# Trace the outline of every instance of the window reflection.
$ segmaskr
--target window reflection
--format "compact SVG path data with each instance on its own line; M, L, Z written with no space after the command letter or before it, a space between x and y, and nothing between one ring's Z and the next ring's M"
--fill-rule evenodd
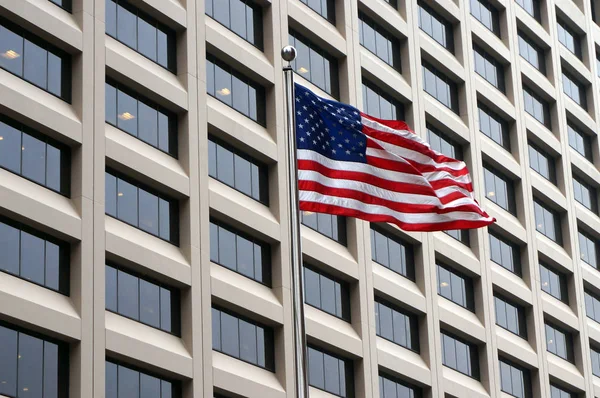
M304 277L305 281L304 285L305 303L344 320L350 321L350 298L349 287L347 283L336 279L305 265L304 268Z
M308 211L301 211L301 220L302 224L336 241L341 244L346 245L345 217L328 214L316 213Z
M205 10L206 14L250 43L261 49L263 45L262 40L262 8L251 0L207 0L205 4Z
M365 113L374 117L389 120L404 120L405 117L404 108L401 103L385 93L375 85L368 81L363 79L362 85L363 101L363 108Z
M105 398L129 398L133 397L146 398L181 398L181 387L179 382L167 380L160 377L119 364L110 361L106 361L105 368Z
M307 361L309 385L319 389L341 397L350 397L354 395L353 370L353 365L351 361L343 359L328 353L316 347L308 346L307 351L308 356Z

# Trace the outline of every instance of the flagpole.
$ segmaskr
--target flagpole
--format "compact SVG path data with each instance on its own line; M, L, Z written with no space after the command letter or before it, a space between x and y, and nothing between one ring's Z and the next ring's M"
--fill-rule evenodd
M288 152L288 184L291 240L290 256L292 281L293 327L295 371L295 389L297 398L308 398L308 385L306 361L306 341L304 311L304 285L302 267L302 256L300 230L300 215L298 206L299 200L297 180L297 156L295 122L295 104L293 70L290 63L296 58L296 49L288 45L281 50L281 57L288 63L283 67L285 84L286 110L286 141Z

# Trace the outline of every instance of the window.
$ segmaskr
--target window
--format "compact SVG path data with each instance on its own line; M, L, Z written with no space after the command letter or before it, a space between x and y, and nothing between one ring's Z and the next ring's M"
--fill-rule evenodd
M505 210L516 216L516 210L515 195L513 183L494 169L484 164L484 174L486 197L487 198Z
M106 33L120 42L149 59L172 72L176 72L176 35L174 31L152 18L133 6L126 0L106 0Z
M106 360L105 371L105 398L112 398L150 397L175 398L181 398L181 393L180 386L178 382L171 381L149 374L144 371L139 371L129 367L111 362Z
M214 350L271 371L275 371L274 352L274 338L272 329L261 325L224 310L212 307L212 346Z
M454 43L453 28L450 22L445 19L428 6L420 2L418 3L419 9L419 26L422 30L450 52L453 53L454 49Z
M307 348L308 360L309 385L341 397L354 397L353 376L353 366L351 361L343 359L328 353L320 349L309 345Z
M442 342L442 361L443 365L476 379L479 379L479 367L477 346L466 342L451 335L443 331L441 332Z
M53 3L69 12L71 12L71 0L49 0Z
M571 393L551 384L550 388L551 390L551 398L574 398L575 396Z
M568 122L567 126L569 138L569 145L588 160L591 161L593 160L592 151L592 141L590 136L572 125Z
M510 151L510 143L508 127L508 123L482 103L478 103L479 129L482 133L507 150Z
M534 209L536 226L536 230L544 235L558 244L562 244L560 218L559 214L555 211L542 204L538 201L534 199Z
M179 292L160 283L143 278L110 265L106 265L105 281L106 309L163 331L177 335L180 335L180 317Z
M579 244L580 254L580 259L589 265L595 268L598 268L598 246L595 239L588 234L582 231L578 231Z
M205 9L206 14L257 48L262 49L263 43L262 8L250 0L206 0Z
M220 62L214 57L208 54L206 63L207 69L207 93L227 105L258 123L264 126L266 125L266 115L265 92L263 87L238 73L225 64Z
M586 93L585 87L581 84L573 77L567 73L563 71L562 76L563 88L563 92L576 103L581 106L585 110L587 110L587 106Z
M559 42L565 46L568 50L581 59L582 55L581 48L578 35L572 30L563 22L559 20L557 25L558 35Z
M106 214L171 243L178 246L178 226L179 218L177 201L168 198L143 187L138 183L123 177L112 171L107 170L105 174L106 186L105 197Z
M70 250L69 245L19 223L4 218L0 218L0 265L0 270L28 281L62 293L68 296L70 275L69 267L70 257Z
M555 164L551 156L530 142L528 146L530 168L554 184L556 180Z
M70 196L70 151L68 147L38 133L10 119L0 115L0 167L12 172L43 186L66 196Z
M573 361L573 351L571 335L547 323L545 325L546 333L547 351L548 351L564 359L569 361Z
M4 324L0 324L0 380L0 395L14 398L21 397L49 397L68 398L69 370L69 350L67 344L61 343L14 328Z
M379 373L379 384L380 398L420 398L422 394L420 389L390 376Z
M271 282L271 271L270 267L271 259L270 246L251 237L215 221L211 219L210 226L210 257L211 261L265 285L269 286Z
M598 377L600 377L600 351L597 350L593 348L591 348L592 369L594 375Z
M69 55L4 19L0 19L0 68L1 68L68 102L71 102L71 59Z
M297 51L297 57L291 64L293 70L301 76L332 96L337 98L339 96L337 60L333 57L296 32L290 30L289 39L289 44L295 47Z
M208 147L209 176L214 178L256 200L268 206L268 168L248 156L219 140L209 136Z
M573 180L574 196L575 200L593 212L597 214L597 200L596 189L591 186L576 176L573 176Z
M500 367L501 391L518 398L527 398L531 397L531 391L530 372L527 370L511 363L503 359L499 359Z
M496 234L491 231L489 232L490 248L490 259L497 264L510 271L518 275L521 275L520 253L519 247Z
M331 23L335 24L335 0L299 0Z
M348 283L329 276L323 273L305 265L304 268L304 283L305 303L346 321L350 322L350 295Z
M376 332L377 336L384 338L410 350L419 352L418 327L418 320L416 316L399 309L375 297Z
M492 85L503 93L505 92L504 73L504 69L501 63L499 62L479 46L474 44L473 48L474 52L474 68L476 72Z
M339 216L328 214L317 213L306 211L301 211L301 221L304 225L341 244L346 245L346 229L345 218Z
M523 31L519 30L518 32L519 48L519 52L522 58L524 58L526 61L543 74L545 75L546 72L544 51L536 44L525 35Z
M536 94L528 88L524 87L523 89L524 103L524 107L525 111L541 123L548 128L551 128L550 113L550 108L549 103Z
M585 297L586 315L590 318L600 323L600 299L597 295L590 292L587 289L585 292Z
M359 11L359 36L360 44L396 70L400 71L400 45L399 40L386 30L377 24L370 18L363 13Z
M363 101L363 108L365 113L377 118L389 120L404 120L405 113L403 105L398 101L386 94L375 85L363 79L362 85Z
M434 67L426 62L423 62L422 69L423 67L423 78L424 90L444 105L458 114L459 113L458 98L458 89L456 83L451 80Z
M514 334L526 339L527 337L527 333L525 315L525 310L520 306L509 302L503 298L496 295L494 297L495 304L496 324Z
M540 265L541 288L542 290L561 301L568 303L568 293L566 277L565 275L554 270L549 266L545 264L540 262L539 267Z
M177 116L156 104L115 82L108 80L105 86L105 121L115 127L172 156L177 157Z
M414 259L412 246L395 237L390 233L383 230L378 227L371 224L370 234L371 240L371 246L372 260L389 269L412 280L415 278L414 271Z
M447 299L469 310L474 312L474 302L473 285L471 279L458 273L450 268L443 265L437 264L438 294Z
M539 22L541 21L541 9L540 0L516 0L517 4L519 4L527 13L533 17Z
M499 14L497 9L493 6L486 0L470 0L470 7L471 15L475 17L479 21L487 28L499 37L500 37L500 31Z

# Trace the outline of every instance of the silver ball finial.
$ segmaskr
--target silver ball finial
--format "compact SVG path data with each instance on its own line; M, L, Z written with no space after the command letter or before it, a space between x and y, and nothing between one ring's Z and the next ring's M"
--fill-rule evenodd
M284 60L288 62L292 62L296 57L297 52L295 48L290 45L286 45L281 51L281 55L283 59Z

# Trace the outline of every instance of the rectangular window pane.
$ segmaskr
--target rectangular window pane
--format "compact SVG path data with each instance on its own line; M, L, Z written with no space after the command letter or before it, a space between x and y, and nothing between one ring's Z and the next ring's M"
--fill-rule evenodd
M457 272L446 266L438 265L437 264L438 278L438 294L455 303L472 311L474 310L473 289L472 280L465 276L461 275Z
M304 266L305 278L305 302L310 305L320 309L332 315L350 322L350 311L349 304L350 300L348 283L335 279L315 269L311 268Z

